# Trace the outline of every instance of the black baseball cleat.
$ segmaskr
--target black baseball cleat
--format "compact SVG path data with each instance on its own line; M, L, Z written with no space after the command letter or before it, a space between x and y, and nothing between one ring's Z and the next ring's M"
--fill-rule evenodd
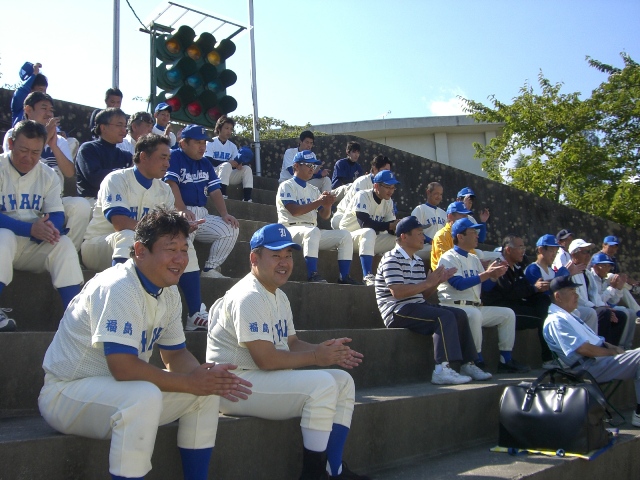
M312 272L312 273L308 278L308 282L315 283L327 283L327 281L317 272Z
M338 281L339 284L352 285L362 285L364 284L354 279L348 275L344 279L340 278Z
M530 371L530 366L516 362L513 358L505 363L499 362L497 370L497 373L526 373Z
M328 479L349 480L371 480L371 478L367 476L358 474L350 470L347 466L346 462L342 461L342 471L339 475L335 476L329 476Z

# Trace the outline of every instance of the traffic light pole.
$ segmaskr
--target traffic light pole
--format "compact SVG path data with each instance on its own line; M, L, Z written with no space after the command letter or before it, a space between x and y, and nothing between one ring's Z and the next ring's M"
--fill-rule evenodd
M120 41L120 0L114 0L113 7L113 61L112 84L112 88L119 88L119 55L120 47L119 49Z
M255 154L256 171L256 175L261 176L260 138L259 127L258 105L257 94L256 75L255 52L254 25L253 0L248 0L249 14L250 53L251 59L251 72L252 90L253 112L253 130Z

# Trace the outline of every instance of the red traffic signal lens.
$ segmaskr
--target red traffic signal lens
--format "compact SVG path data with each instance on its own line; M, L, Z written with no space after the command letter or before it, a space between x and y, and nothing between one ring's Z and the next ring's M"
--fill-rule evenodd
M202 113L202 108L201 104L197 101L195 102L189 103L186 108L188 114L194 117L199 117Z
M181 109L182 105L180 99L176 96L166 99L166 103L170 106L171 106L173 112L176 112Z

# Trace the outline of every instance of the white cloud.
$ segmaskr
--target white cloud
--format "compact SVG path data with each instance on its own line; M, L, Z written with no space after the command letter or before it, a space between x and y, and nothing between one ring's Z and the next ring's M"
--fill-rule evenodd
M452 97L447 100L435 100L427 103L428 108L431 114L438 116L457 115L464 115L465 113L463 109L463 102L456 96Z

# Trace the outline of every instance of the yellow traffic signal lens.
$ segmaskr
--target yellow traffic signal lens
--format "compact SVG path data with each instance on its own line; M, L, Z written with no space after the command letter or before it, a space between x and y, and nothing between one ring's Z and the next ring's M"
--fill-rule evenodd
M168 51L173 54L177 54L180 53L181 49L180 43L176 40L172 39L166 42L165 45Z
M201 57L201 52L199 48L194 44L189 47L188 47L186 52L189 57L195 61L198 61Z
M219 54L216 50L213 50L207 54L207 59L208 63L218 66L221 62L221 58Z

